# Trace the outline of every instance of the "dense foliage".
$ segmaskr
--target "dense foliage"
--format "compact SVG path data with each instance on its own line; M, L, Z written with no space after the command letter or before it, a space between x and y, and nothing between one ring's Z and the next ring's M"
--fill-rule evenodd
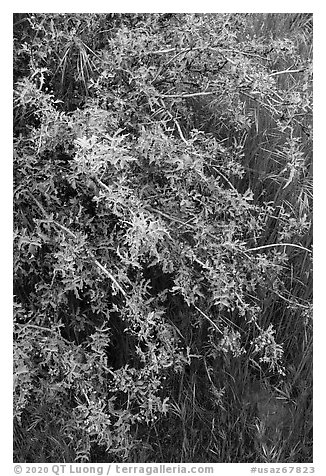
M24 462L122 461L137 462L291 462L312 461L311 385L312 345L311 209L312 123L311 15L295 14L15 14L14 19L14 378L15 460Z

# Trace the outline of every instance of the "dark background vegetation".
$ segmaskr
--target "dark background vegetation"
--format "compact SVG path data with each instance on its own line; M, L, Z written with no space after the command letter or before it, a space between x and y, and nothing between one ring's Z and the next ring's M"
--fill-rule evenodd
M18 14L14 14L14 459L18 462L312 462L312 455L312 80L312 15L303 14Z

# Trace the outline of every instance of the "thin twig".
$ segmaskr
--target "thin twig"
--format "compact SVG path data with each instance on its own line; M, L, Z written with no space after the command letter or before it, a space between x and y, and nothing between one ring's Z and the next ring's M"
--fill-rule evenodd
M54 225L55 225L60 228L64 231L68 233L69 235L75 239L76 239L76 235L63 225L55 221L53 221Z
M146 207L147 210L152 212L157 213L170 220L173 221L177 222L184 226L196 231L198 230L198 227L188 224L189 220L187 222L183 222L183 221L177 218L160 211L155 208L151 207L147 206L149 207ZM238 249L237 251L242 254L246 256L250 260L250 256L246 253L247 250ZM208 232L205 234L211 238L216 241L217 237L212 234L212 233ZM226 244L222 243L221 242L220 246L224 246ZM222 225L216 225L219 226L224 226Z
M181 128L179 123L175 117L174 119L174 117L168 109L165 104L163 100L164 99L161 99L161 103L163 106L163 107L169 116L174 122L178 130L180 137L185 144L188 145L189 145L187 140L186 140L184 136Z
M220 91L216 91L218 90L214 91L205 91L193 93L175 94L159 94L158 96L161 98L188 98L202 96L206 96L220 93Z
M148 206L147 207L148 211L152 212L157 213L162 216L172 221L174 221L181 224L182 225L190 228L195 230L196 228L195 226L191 225L190 225L186 222L184 222L181 220L177 218L167 214L155 208Z
M179 133L180 137L185 144L188 145L189 145L183 134L182 130L178 121L174 118L173 119L174 123L175 123Z
M126 299L127 296L126 293L116 280L112 274L102 265L95 259L94 261L97 266L107 275L120 291Z
M287 73L292 73L303 72L306 70L303 68L299 69L293 70L290 69L282 71L272 72L274 73L269 74L269 76L274 76Z
M309 310L310 308L310 306L304 305L294 301L288 299L279 293L277 291L273 290L273 293L279 297L279 298L292 305L295 306L305 309Z
M41 330L52 333L56 335L58 335L59 328L56 329L48 328L41 326L30 324L26 323L28 324L20 325L19 326L19 330L22 329L30 328L38 330ZM67 344L71 345L72 342L66 339L60 335L60 339L67 343Z
M157 94L158 97L163 98L180 99L205 96L220 94L220 91L216 90L212 90L214 91L203 91L191 93L171 94ZM271 116L273 118L272 113L271 115L271 110L275 113L277 113L274 108L270 105L265 103L244 91L240 89L239 93L244 95L245 96L261 105Z
M225 175L214 166L210 166L228 183L228 185L238 194L236 195L240 195L238 191L228 179Z
M219 333L223 334L223 333L218 327L210 318L210 317L205 314L202 310L195 305L194 304L195 309L204 317L208 320Z
M268 248L280 246L288 246L297 248L305 251L312 254L312 251L300 245L293 244L291 243L275 243L273 244L265 245L253 248L248 249L245 251L255 251Z

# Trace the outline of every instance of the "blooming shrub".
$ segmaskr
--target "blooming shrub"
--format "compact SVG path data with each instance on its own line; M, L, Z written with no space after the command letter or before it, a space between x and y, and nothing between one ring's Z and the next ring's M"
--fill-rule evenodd
M27 461L128 461L137 459L139 444L152 429L164 433L164 426L176 406L184 380L200 379L203 393L207 387L207 411L218 406L222 433L226 399L232 385L227 383L231 371L240 380L238 365L246 368L246 378L259 375L283 383L286 371L282 313L277 306L290 304L296 316L309 305L309 294L301 300L292 281L298 253L309 263L310 250L304 240L310 225L310 196L298 185L308 177L310 157L301 131L310 129L311 98L309 65L303 64L294 38L260 41L246 31L252 21L250 16L222 14L128 15L30 14L21 17L15 31L14 162L14 240L15 348L14 419L23 436L16 439L16 459ZM282 88L278 81L289 58L293 68L304 72L303 79ZM267 158L261 159L262 139L257 132L265 120L271 124L263 135ZM254 159L262 162L259 180L250 170ZM19 442L24 436L29 442L26 449ZM302 198L300 207L295 207L298 194ZM271 239L275 229L281 241ZM272 318L269 312L270 305L276 310ZM309 328L306 319L300 329Z

